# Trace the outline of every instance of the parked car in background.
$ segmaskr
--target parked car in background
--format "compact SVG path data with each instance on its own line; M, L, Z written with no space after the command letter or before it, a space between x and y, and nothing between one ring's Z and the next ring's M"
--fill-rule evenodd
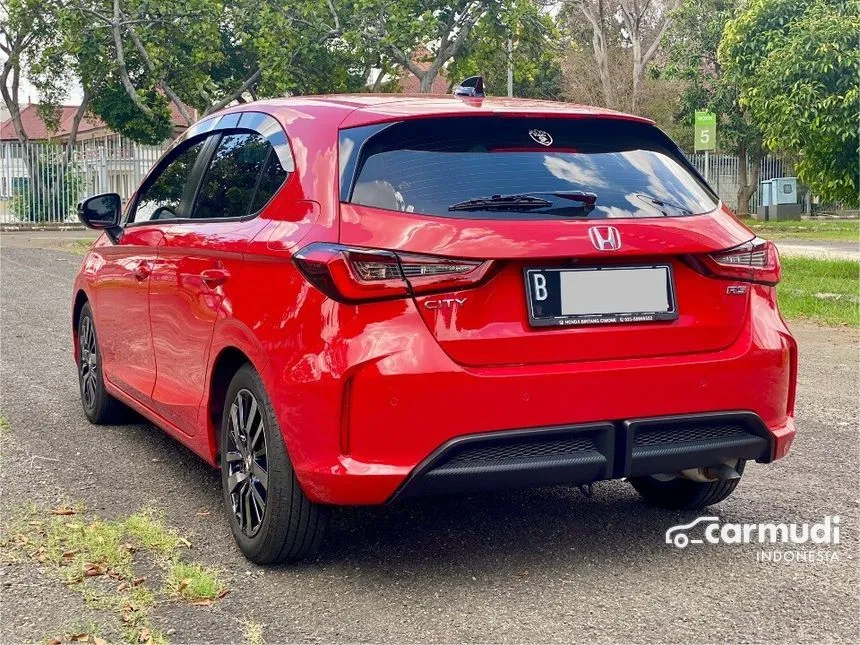
M104 232L85 256L74 287L72 325L83 409L93 424L109 423L125 405L139 412L221 471L227 515L241 552L258 564L299 559L317 547L331 506L392 503L412 496L531 485L582 484L625 477L648 502L675 508L697 508L718 502L733 492L748 460L769 463L786 455L793 437L797 347L776 306L780 267L776 249L737 221L673 143L647 119L594 108L524 100L357 95L282 99L245 104L205 118L186 130L150 172L121 215L118 195L99 195L81 203L80 219Z

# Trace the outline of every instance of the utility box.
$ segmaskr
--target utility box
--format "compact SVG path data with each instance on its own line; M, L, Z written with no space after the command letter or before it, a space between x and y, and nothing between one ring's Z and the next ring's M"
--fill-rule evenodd
M797 193L797 179L794 177L781 177L772 179L772 194L774 198L774 203L778 205L783 204L798 204Z
M762 181L759 188L761 192L761 201L756 210L755 218L761 220L799 220L804 207L798 203L797 192L797 177L780 177Z

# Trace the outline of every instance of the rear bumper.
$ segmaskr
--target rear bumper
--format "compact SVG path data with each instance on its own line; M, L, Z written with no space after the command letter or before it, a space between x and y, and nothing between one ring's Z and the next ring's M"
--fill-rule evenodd
M339 505L380 504L402 496L520 485L575 483L708 466L736 457L766 462L784 457L794 437L794 383L796 376L796 345L768 293L763 291L753 295L748 326L734 344L719 352L641 359L484 368L469 368L456 364L441 349L409 303L389 331L378 325L374 343L349 348L346 368L284 386L285 379L296 371L294 364L271 367L264 380L285 391L272 397L296 473L305 493L314 501ZM595 449L550 453L551 459L517 461L493 465L452 460L467 444L516 442L517 436L540 436L538 441L588 439ZM639 432L680 419L705 419L717 413L742 427L698 442L635 442Z
M678 416L481 434L459 437L447 442L416 467L389 501L418 496L529 486L590 483L595 481L662 473L674 473L682 470L730 462L738 459L770 462L777 441L760 418L752 412L734 411L728 412Z

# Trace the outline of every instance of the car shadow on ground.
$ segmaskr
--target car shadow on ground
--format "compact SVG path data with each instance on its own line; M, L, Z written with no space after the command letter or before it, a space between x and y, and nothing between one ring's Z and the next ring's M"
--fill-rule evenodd
M582 564L626 560L646 554L669 556L675 549L664 542L667 528L691 521L700 515L719 514L715 508L698 511L670 511L645 505L629 484L621 481L597 482L589 499L575 485L408 499L390 506L332 508L327 533L317 554L302 564L271 568L271 572L358 566L366 575L388 575L391 571L450 570L502 568L517 576L530 567L538 569L560 559ZM201 548L217 550L209 555L215 560L243 557L233 543L221 500L220 473L153 425L140 421L121 427L130 442L139 443L142 453L158 455L160 469L171 473L174 486L189 492L187 499L174 502L211 511L210 524ZM174 508L166 508L169 516L187 515Z

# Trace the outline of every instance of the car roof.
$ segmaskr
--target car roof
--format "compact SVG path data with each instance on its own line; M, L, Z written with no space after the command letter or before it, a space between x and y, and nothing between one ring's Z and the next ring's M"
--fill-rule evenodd
M338 126L344 128L389 121L426 117L507 115L585 118L605 118L627 120L653 124L650 119L603 108L552 101L493 97L477 98L468 98L445 95L412 95L370 93L362 94L320 95L272 99L243 104L226 111L263 111L288 122L296 112L312 115L316 112L338 120Z

